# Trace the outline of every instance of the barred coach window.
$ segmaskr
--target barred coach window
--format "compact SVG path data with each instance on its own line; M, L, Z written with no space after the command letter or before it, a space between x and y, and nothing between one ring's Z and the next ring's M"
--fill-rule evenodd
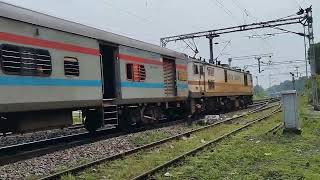
M126 64L126 69L127 79L131 81L137 82L141 82L146 80L146 70L144 65L134 64Z
M79 66L79 62L77 58L73 57L65 57L64 60L64 65L65 75L68 76L74 76L78 77L80 74Z
M50 76L52 71L51 57L48 50L32 48L6 44L2 44L0 48L1 48L1 63L2 69L4 73L13 75L30 76Z

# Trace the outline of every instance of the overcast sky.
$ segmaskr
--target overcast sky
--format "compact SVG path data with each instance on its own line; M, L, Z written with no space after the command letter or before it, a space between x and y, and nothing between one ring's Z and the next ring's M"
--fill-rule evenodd
M315 35L316 41L320 41L320 0L187 0L92 0L88 1L82 0L43 0L39 1L31 0L4 0L7 2L62 18L103 29L115 33L127 36L147 42L159 45L159 39L163 37L180 34L214 29L255 22L277 19L296 13L300 7L305 8L313 4ZM263 62L273 61L273 62L297 60L304 60L304 42L302 37L292 34L278 34L274 36L264 36L264 38L249 38L249 36L267 34L281 32L269 29L251 31L224 35L215 39L216 44L214 49L215 53L223 63L227 63L227 58L267 53L273 53L272 58L262 58ZM257 71L257 67L251 67L247 68L256 76L259 76L259 83L265 87L277 84L287 79L291 79L289 72L295 70L296 65L305 76L305 64L303 62L286 65L267 67L263 67L264 71L260 74ZM194 41L199 51L199 55L207 59L209 56L208 39L202 38ZM175 43L173 42L168 44L168 48L193 55L193 53L183 42ZM231 65L242 67L251 64L256 64L256 59L249 59L244 61L236 61ZM291 25L283 28L298 32L303 32L302 25Z

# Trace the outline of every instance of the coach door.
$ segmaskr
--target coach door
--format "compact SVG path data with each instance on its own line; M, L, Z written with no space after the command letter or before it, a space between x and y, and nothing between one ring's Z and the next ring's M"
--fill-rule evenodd
M106 44L102 43L101 45L100 43L101 60L102 68L101 66L102 71L103 85L103 99L111 99L116 98L116 72L117 74L116 67L116 59L118 51L118 47L116 46Z

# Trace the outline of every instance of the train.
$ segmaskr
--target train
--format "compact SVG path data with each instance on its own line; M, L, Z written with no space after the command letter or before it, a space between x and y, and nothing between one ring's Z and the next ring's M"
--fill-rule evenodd
M92 133L101 127L112 126L126 129L136 125L145 125L154 124L167 119L175 119L205 112L226 111L236 108L242 108L252 103L253 90L252 81L252 75L247 71L223 65L209 63L191 58L184 54L165 48L98 29L9 4L4 2L0 2L0 59L1 63L0 74L0 133L20 133L47 129L68 127L73 124L72 115L73 111L81 110L85 128Z

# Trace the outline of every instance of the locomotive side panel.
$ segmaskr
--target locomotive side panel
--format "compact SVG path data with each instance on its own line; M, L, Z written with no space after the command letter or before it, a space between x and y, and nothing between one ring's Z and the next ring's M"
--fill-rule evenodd
M251 93L252 95L253 93L253 79L251 74L248 74L247 78L248 76L248 87L247 91Z
M188 73L189 75L188 69L188 65L186 60L182 59L176 59L176 68L177 86L177 96L180 98L187 98L188 96Z
M9 112L56 109L95 106L99 104L102 98L99 47L96 40L33 25L4 18L0 18L0 42L2 49L0 79L0 112ZM38 71L45 69L41 63L33 64L36 62L35 57L30 51L36 51L48 51L51 61L51 73L44 76ZM33 74L22 74L28 70L22 69L22 66L30 69L30 67L40 69L32 70ZM75 71L70 71L70 65L77 65ZM19 54L20 49L25 49L24 55ZM12 47L18 52L9 52ZM68 73L66 70L66 62L69 67ZM31 57L26 58L26 54ZM13 72L7 72L8 70Z
M222 96L243 95L250 95L252 94L251 89L252 89L250 85L248 83L250 82L245 83L245 78L246 75L248 78L246 81L250 79L249 78L249 75L245 74L246 73L231 70L218 67L208 66L206 66L206 88L208 96Z

